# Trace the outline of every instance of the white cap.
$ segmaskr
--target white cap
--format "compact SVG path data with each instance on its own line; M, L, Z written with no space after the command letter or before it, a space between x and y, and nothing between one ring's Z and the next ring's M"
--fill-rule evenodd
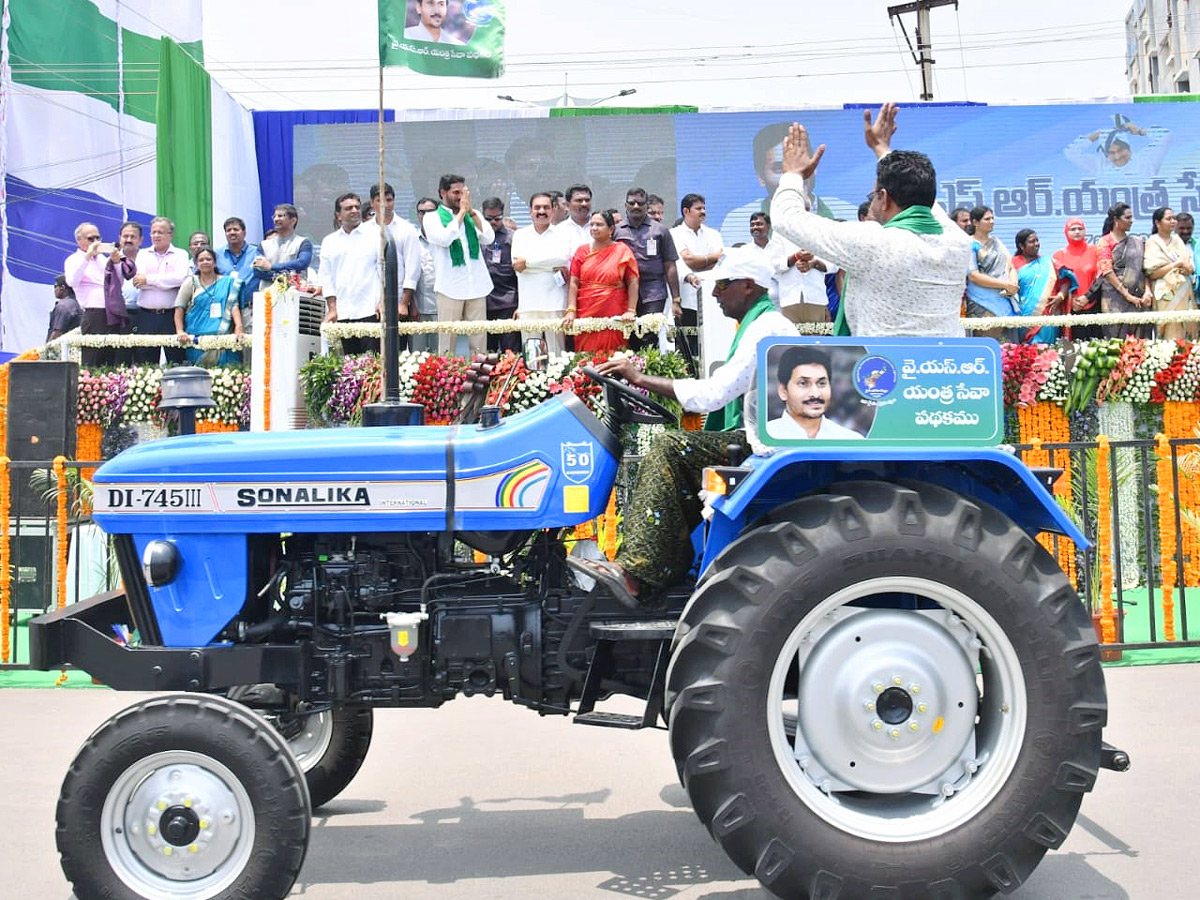
M732 281L742 279L750 279L765 291L769 290L774 276L773 271L764 253L756 247L748 245L728 249L709 275L715 280L725 279Z

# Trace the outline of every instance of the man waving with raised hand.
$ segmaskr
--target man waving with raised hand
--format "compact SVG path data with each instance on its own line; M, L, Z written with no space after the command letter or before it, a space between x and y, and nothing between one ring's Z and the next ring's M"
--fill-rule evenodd
M782 176L770 209L776 232L847 271L846 287L834 333L862 336L963 336L959 311L971 252L971 239L956 226L936 201L937 176L929 158L921 152L890 149L897 126L897 105L887 102L872 121L870 111L864 111L864 138L878 159L874 189L869 196L872 222L836 222L809 212L812 202L805 189L805 180L813 177L826 149L823 143L813 152L805 127L793 123L784 142Z

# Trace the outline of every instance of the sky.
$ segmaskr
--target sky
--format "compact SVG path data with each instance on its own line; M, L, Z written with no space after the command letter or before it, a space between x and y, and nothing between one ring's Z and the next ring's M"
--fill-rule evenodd
M575 105L606 105L794 108L919 99L920 76L899 27L886 12L897 0L765 0L756 4L711 0L653 4L637 0L509 0L505 74L497 79L438 78L392 68L385 70L384 103L388 109L491 109L547 105L567 94ZM1125 67L1125 20L1132 0L960 0L958 9L948 5L931 11L936 101L1030 103L1129 96ZM208 71L242 104L253 109L377 108L379 101L376 0L204 0L204 42ZM914 45L916 18L910 13L901 18ZM632 87L637 93L624 99L603 100Z

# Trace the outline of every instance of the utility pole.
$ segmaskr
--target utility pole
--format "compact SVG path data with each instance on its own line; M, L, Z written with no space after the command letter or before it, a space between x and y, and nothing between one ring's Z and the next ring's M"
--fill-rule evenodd
M959 0L914 0L916 1L888 7L888 12L890 20L898 20L903 34L915 61L920 68L922 84L920 99L926 101L933 101L933 65L930 23L930 10L937 7L953 5L957 11ZM903 15L915 12L917 16L916 33L917 43L915 50L904 25Z

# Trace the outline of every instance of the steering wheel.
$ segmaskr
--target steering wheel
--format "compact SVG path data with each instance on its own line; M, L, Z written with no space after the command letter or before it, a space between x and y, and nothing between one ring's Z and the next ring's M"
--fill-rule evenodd
M619 422L637 422L643 424L654 424L677 425L678 420L675 414L658 402L635 390L626 383L599 373L591 367L581 367L580 371L606 388L606 397Z

